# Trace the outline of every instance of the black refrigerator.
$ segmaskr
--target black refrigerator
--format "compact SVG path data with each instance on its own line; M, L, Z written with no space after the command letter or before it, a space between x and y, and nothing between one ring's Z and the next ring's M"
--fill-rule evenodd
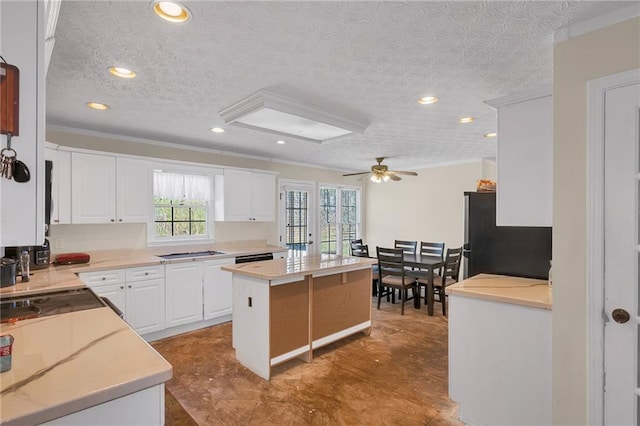
M542 227L496 226L496 193L465 192L465 215L463 275L466 278L482 273L486 273L543 279L547 279L552 255L552 227Z

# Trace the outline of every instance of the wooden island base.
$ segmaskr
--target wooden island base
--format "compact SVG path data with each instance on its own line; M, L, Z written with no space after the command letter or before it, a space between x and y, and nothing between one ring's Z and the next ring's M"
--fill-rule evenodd
M369 336L371 329L371 261L365 258L364 262L354 261L351 257L330 256L331 262L322 262L323 267L303 270L297 269L295 273L273 274L258 274L258 269L240 265L224 267L233 273L233 345L239 362L268 381L272 367L294 358L299 358L310 363L313 358L313 350L359 332ZM283 267L296 261L291 259L278 259L273 261L257 262L250 264L265 269ZM317 256L318 260L328 257Z

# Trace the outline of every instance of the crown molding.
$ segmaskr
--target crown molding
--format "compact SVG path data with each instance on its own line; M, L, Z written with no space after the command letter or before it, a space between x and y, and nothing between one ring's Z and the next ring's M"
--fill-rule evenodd
M584 21L570 24L554 32L554 44L574 38L590 32L640 16L640 2L634 1L631 5L597 17Z
M526 101L532 100L549 96L553 94L551 86L545 86L537 89L509 95L489 100L485 100L484 103L496 109L505 106Z

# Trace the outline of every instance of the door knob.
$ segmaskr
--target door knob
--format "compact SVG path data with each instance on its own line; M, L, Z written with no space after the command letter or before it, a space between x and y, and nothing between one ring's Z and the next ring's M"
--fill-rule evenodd
M623 324L629 321L630 317L630 315L626 310L619 308L613 310L611 315L614 321L618 323Z

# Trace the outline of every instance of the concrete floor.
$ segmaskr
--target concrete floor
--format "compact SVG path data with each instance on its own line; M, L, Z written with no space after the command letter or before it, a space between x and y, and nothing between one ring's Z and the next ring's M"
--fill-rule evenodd
M173 377L166 385L166 425L211 425L458 425L456 405L448 399L447 318L442 316L440 304L436 304L436 316L428 317L424 307L418 311L407 303L404 317L400 315L400 306L384 302L378 312L372 302L373 328L370 336L358 334L315 351L313 362L308 364L296 359L273 368L271 381L265 381L236 362L231 344L231 322L159 341L152 344L174 367Z

